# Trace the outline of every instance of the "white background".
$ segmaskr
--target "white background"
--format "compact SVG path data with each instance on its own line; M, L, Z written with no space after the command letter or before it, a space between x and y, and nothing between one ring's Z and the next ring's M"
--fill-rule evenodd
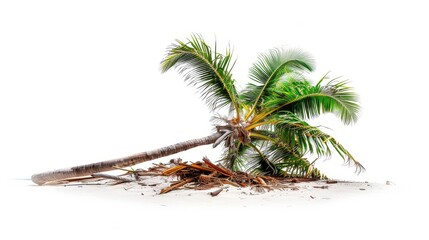
M159 63L164 56L166 47L176 39L184 39L192 33L201 33L209 43L216 38L220 46L232 45L238 59L233 74L242 87L246 83L248 70L259 54L271 48L285 45L303 48L314 55L317 65L315 80L330 70L332 76L343 76L350 81L360 96L362 107L360 122L351 126L342 126L340 121L328 115L313 122L333 128L333 135L348 148L368 171L356 177L352 168L344 167L339 157L317 164L319 168L333 178L378 182L393 181L403 189L414 190L408 198L397 200L397 209L404 209L403 200L414 207L412 213L427 212L427 207L415 204L414 196L420 196L425 190L421 190L428 166L425 148L427 144L427 57L429 53L427 30L429 19L424 1L196 1L148 1L0 1L0 155L2 179L30 178L32 173L119 157L210 134L212 129L210 121L211 114L192 88L187 86L176 72L160 74ZM265 209L249 209L257 220L248 223L233 211L222 211L230 216L210 217L208 231L222 230L222 217L228 217L228 223L253 230L252 224L267 229L261 218L276 219ZM220 151L207 146L179 154L185 160L196 161L205 155L215 161ZM1 204L9 208L8 215L32 215L33 206L24 208L26 213L17 210L24 206L14 206L17 190L9 187L9 201ZM404 234L415 225L385 216L392 228L391 235L402 228ZM366 222L376 206L364 206L366 213L353 218L351 225ZM145 222L145 232L162 231L162 225ZM302 225L290 225L285 236L300 235L295 229L306 230ZM118 210L128 202L117 201L108 205ZM194 213L194 217L185 218L187 222L208 217ZM354 230L345 231L328 224L323 227L352 234ZM16 196L30 196L21 188ZM341 217L325 213L330 221ZM382 217L378 223L390 229ZM269 231L257 236L267 236L276 232ZM19 232L15 222L10 231ZM281 223L277 222L276 231L282 231ZM45 194L39 192L31 187L31 194ZM122 227L118 232L122 233L130 229ZM310 221L302 224L314 228ZM59 197L52 193L45 198ZM44 213L57 211L47 208Z

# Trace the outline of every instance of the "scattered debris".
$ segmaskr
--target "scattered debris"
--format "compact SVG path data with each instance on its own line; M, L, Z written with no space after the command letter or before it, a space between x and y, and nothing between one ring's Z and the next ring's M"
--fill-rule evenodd
M209 193L211 194L210 195L213 197L218 196L216 195L220 195L218 194L223 191L223 188L221 188L217 190Z
M184 180L183 180L177 183L173 184L170 186L161 190L160 194L166 193L178 188L194 180L193 178L189 178Z
M316 198L311 195L310 196L310 197L310 198L314 199Z
M363 191L367 189L362 188L358 189L361 190Z
M169 186L162 189L158 194L164 194L174 190L186 188L186 189L205 190L219 187L220 189L210 193L211 196L216 196L224 189L224 185L229 185L239 188L248 187L257 192L264 192L276 189L285 190L283 189L300 190L294 183L306 182L320 180L316 178L298 178L270 176L257 176L242 172L234 172L219 165L212 163L208 158L204 157L203 160L193 163L184 162L180 159L172 159L169 163L165 164L160 163L156 164L146 170L142 169L130 170L117 168L126 172L118 176L101 173L94 174L90 177L70 179L60 182L69 186L71 182L79 181L81 185L91 185L95 183L100 185L105 184L113 185L120 184L127 182L135 182L142 186L155 186L162 183L148 183L144 177L160 177L165 178L165 182L171 182ZM313 186L316 188L327 188L327 186ZM336 183L336 181L330 181L330 183Z
M320 180L319 178L299 178L293 177L295 178L286 178L285 181L288 182L293 183L308 182Z
M335 180L327 180L326 183L329 184L336 184L339 182Z
M390 181L386 181L386 185L396 185L394 183Z
M327 189L328 189L328 186L313 186L313 188Z

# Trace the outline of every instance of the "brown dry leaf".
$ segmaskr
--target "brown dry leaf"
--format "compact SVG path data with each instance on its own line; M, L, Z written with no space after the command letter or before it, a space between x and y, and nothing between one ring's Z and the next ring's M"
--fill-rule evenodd
M162 175L168 176L173 174L181 170L186 168L188 166L184 165L178 165L167 169L162 172Z
M194 179L189 178L191 179L189 179L183 180L179 182L168 187L161 190L160 194L163 194L178 188L194 180Z
M227 169L216 165L212 163L205 157L204 156L203 160L209 167L214 169L219 172L229 177L231 177L235 174L234 173Z

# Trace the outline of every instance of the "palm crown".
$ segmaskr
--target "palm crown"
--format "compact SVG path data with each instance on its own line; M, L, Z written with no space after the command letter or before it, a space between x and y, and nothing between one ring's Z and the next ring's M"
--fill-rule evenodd
M323 113L335 113L345 125L357 122L359 107L356 93L348 86L346 81L335 79L329 80L327 75L323 76L315 85L308 80L307 73L314 71L314 61L308 54L296 49L273 49L260 55L249 71L250 81L241 92L236 89L231 71L234 65L231 49L227 49L225 53L219 53L215 44L213 50L200 35L193 35L185 42L178 40L168 48L167 54L161 63L161 71L165 72L174 67L183 75L186 82L195 86L212 111L216 111L226 106L230 107L232 118L222 118L223 123L216 126L217 131L222 135L214 142L214 147L224 142L224 152L222 158L222 162L224 166L234 170L245 170L253 173L293 176L326 177L313 166L315 161L311 162L304 157L308 154L316 155L318 159L331 156L333 150L347 163L355 166L358 172L365 168L337 141L331 136L325 133L318 127L309 125L305 120L316 117Z

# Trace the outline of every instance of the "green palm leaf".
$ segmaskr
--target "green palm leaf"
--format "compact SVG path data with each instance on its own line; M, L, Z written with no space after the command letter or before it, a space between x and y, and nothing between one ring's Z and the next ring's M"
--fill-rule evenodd
M312 59L308 54L296 49L281 49L277 48L270 50L266 53L260 55L257 62L253 64L249 72L250 78L254 82L248 84L241 94L242 99L249 105L253 105L250 115L260 103L268 96L269 96L271 91L285 74L312 71L314 68L314 64Z
M321 174L319 170L313 166L313 163L311 163L305 158L301 155L299 156L290 151L290 147L280 143L272 145L267 151L270 156L271 161L275 163L276 168L282 169L283 175L287 176L298 177L308 177L325 179L327 178L325 175Z
M347 164L355 166L357 173L365 169L339 142L328 134L325 133L318 128L310 125L304 121L300 120L299 117L292 113L284 111L275 116L278 121L275 126L275 131L280 142L286 146L292 147L296 147L305 153L306 151L312 154L316 153L318 157L330 157L332 153L332 148L342 157Z
M235 87L231 72L234 64L232 61L232 53L228 48L224 55L217 52L215 47L214 51L207 45L202 37L198 35L192 35L190 39L185 43L178 40L168 49L166 57L161 61L161 71L165 72L174 67L181 73L189 84L196 86L204 99L212 110L232 105L239 117L239 109L240 111L238 94Z
M257 153L249 154L249 162L247 171L257 174L272 175L280 175L290 177L305 177L320 178L324 179L327 177L325 175L321 174L319 170L314 167L307 159L303 158L303 155L298 155L291 151L290 147L287 146L281 143L266 142L266 146L260 146L262 155Z
M251 146L243 144L242 143L237 141L235 144L237 145L233 148L229 148L225 149L221 159L223 166L234 171L242 171L244 168L246 164L247 160L247 155Z
M357 100L357 96L353 89L347 86L347 81L341 81L333 80L325 85L321 85L322 79L317 85L313 86L307 81L289 81L280 83L264 106L266 109L266 114L261 115L264 117L279 111L289 111L294 113L303 118L310 118L319 116L322 113L334 113L346 124L350 124L356 122L358 118L359 106Z

